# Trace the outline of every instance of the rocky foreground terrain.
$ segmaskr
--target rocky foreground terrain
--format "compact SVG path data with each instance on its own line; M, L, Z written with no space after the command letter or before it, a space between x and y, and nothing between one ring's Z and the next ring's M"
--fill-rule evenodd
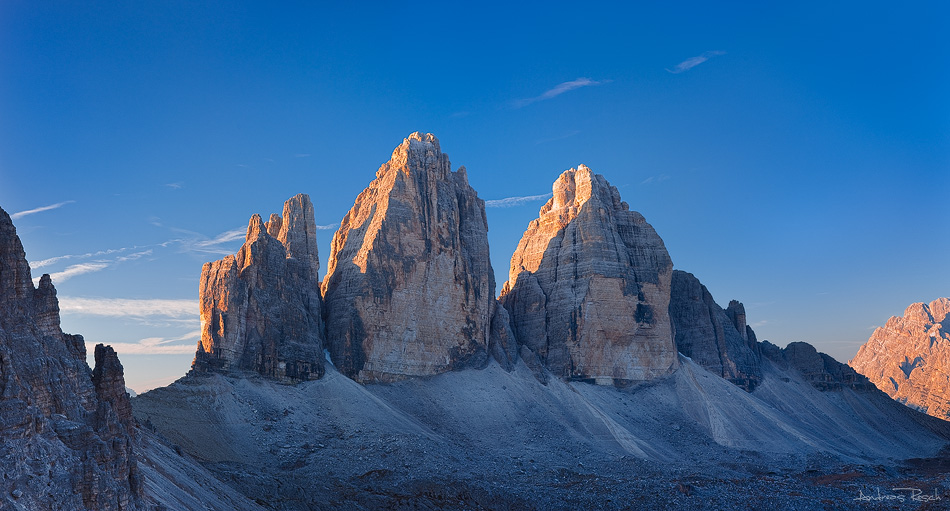
M0 431L3 441L1 509L258 509L281 510L376 509L942 509L950 498L950 423L912 410L891 399L855 370L801 342L782 347L757 340L740 301L721 308L696 276L676 269L659 235L639 212L632 211L606 179L583 165L560 174L553 186L553 196L528 227L515 255L500 299L495 300L484 204L468 183L464 167L454 171L434 135L414 133L399 145L342 221L334 240L327 277L320 283L312 204L305 194L289 199L281 215L253 216L240 252L204 266L200 284L202 333L191 372L175 383L128 400L118 359L109 347L97 347L95 370L85 366L83 339L60 332L54 291L47 276L34 288L21 246L5 213L0 216L0 320Z
M877 328L849 364L856 370L869 378L872 383L893 398L911 407L938 418L950 421L950 325L945 326L950 312L950 298L939 298L929 303L915 303L906 308L904 315L890 318L883 327Z

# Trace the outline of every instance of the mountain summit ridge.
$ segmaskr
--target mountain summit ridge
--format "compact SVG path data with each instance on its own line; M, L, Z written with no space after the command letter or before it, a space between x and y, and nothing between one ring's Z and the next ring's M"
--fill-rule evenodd
M929 303L920 302L909 305L902 316L892 316L882 327L878 327L849 363L854 369L868 377L877 387L898 401L930 415L950 421L950 335L950 298L940 297Z

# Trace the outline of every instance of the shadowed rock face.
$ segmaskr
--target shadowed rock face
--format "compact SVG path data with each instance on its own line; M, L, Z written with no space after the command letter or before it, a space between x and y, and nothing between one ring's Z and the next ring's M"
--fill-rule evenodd
M939 298L929 304L917 303L910 305L901 316L891 317L883 327L877 328L850 363L851 367L868 377L877 387L895 399L907 405L941 419L950 420L950 329L945 325L950 311L950 298Z
M319 263L316 241L313 208L308 195L298 194L284 203L283 216L272 215L266 224L256 214L250 220L244 245L237 254L203 265L199 292L202 335L193 364L193 371L230 373L253 372L279 381L296 382L320 378L324 371L322 310L318 277Z
M784 369L796 369L806 381L819 390L824 391L837 390L845 387L857 390L870 390L877 391L867 378L857 372L849 366L836 361L833 357L818 351L810 344L805 342L791 342L784 349L764 340L760 345L762 355Z
M35 289L23 248L9 216L0 208L0 440L0 468L4 476L0 482L0 507L14 509L74 509L127 510L141 508L142 487L133 446L135 438L129 398L125 391L122 367L112 349L98 344L95 351L96 367L91 373L85 360L86 352L83 337L63 333L60 327L58 300L49 275L43 275Z
M452 173L448 156L441 151L438 139L430 134L413 133L394 150L390 161L382 165L370 185L358 196L352 209L346 214L333 240L327 274L323 286L326 308L328 345L334 365L345 374L361 382L392 381L411 376L430 375L486 362L495 302L493 272L490 264L484 203L468 183L464 167Z
M503 288L501 301L510 314L514 335L536 354L551 372L564 378L591 379L599 383L613 383L619 380L650 380L670 373L678 364L669 313L672 262L661 239L643 217L621 201L618 191L601 176L582 165L562 173L553 186L553 196L541 209L539 218L530 223L512 258L509 279Z
M706 287L692 274L675 269L672 278L672 290L669 310L675 329L675 342L678 350L706 369L751 392L763 378L759 362L760 355L754 332L746 324L745 310L740 302L732 300L726 310L717 305Z

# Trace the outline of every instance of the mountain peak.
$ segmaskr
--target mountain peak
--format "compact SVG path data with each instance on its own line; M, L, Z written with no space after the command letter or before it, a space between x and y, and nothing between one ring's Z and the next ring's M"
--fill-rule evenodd
M864 375L882 391L911 407L945 420L950 420L950 391L946 384L946 375L950 370L950 324L946 323L950 315L950 298L939 298L929 303L917 302L905 308L904 315L891 317L884 326L876 329L850 362L853 368Z
M503 288L501 300L511 317L511 323L516 337L535 353L554 374L571 379L591 379L599 383L649 380L669 374L678 364L669 315L672 263L662 240L640 214L629 210L616 188L586 166L580 165L562 173L553 184L553 196L540 211L539 218L530 222L511 260L509 279Z
M323 288L327 311L327 341L335 367L358 381L391 381L413 376L431 375L484 361L491 331L490 323L494 309L494 275L490 265L484 204L468 183L465 169L452 173L448 156L442 153L436 136L414 132L393 151L391 160L381 166L375 178L359 196L335 233Z

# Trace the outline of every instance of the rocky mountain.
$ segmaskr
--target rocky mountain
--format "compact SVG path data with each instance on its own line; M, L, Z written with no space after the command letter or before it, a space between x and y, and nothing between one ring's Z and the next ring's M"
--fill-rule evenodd
M707 288L692 274L674 269L671 286L670 315L674 326L676 346L678 351L709 371L720 376L750 392L761 382L762 376L760 348L753 331L747 324L744 306L734 299L730 303L724 311L714 300Z
M909 406L941 419L950 420L950 328L945 326L950 310L950 298L939 298L929 303L915 303L906 308L903 316L891 317L884 326L876 329L849 364L857 371L866 376L875 385L893 398Z
M7 511L35 510L166 511L171 509L256 510L262 509L217 479L187 455L177 452L151 431L141 429L134 418L129 395L125 391L123 368L113 348L97 343L94 350L95 367L91 370L86 362L86 344L82 336L67 334L61 330L58 300L49 275L43 275L35 288L22 244L8 214L0 208L0 440L0 509Z
M453 173L448 155L442 153L438 139L432 134L413 133L394 150L390 160L379 168L375 178L357 198L333 239L327 274L322 287L326 306L327 342L333 363L345 374L362 382L393 381L412 376L431 375L462 367L483 365L487 358L495 307L493 271L490 264L484 203L468 183L464 166Z
M193 366L195 372L251 372L281 381L294 382L320 378L324 371L324 330L318 272L319 265L313 207L308 195L298 194L285 202L282 216L272 214L266 223L256 214L250 219L244 244L237 254L203 265L199 289L201 336Z
M520 240L500 302L494 298L484 205L468 184L464 168L454 172L434 135L414 133L400 144L344 218L334 238L327 278L319 284L313 206L305 194L288 199L281 215L251 217L244 245L235 255L204 265L200 284L202 336L191 372L177 382L130 399L124 390L122 367L113 349L98 344L93 371L86 364L84 339L61 332L55 290L47 275L34 287L23 249L8 216L0 212L0 509L206 510L439 509L848 509L862 492L913 485L950 499L946 465L950 424L898 404L849 367L801 342L780 347L756 340L741 303L733 299L724 310L695 276L675 270L661 238L640 214L629 210L615 187L583 165L562 173L554 184L554 194ZM935 351L948 339L938 322L950 307L945 301L920 307L930 316L889 321L896 332L925 333ZM909 379L938 360L908 353L900 367ZM324 364L325 345L334 363Z
M91 373L86 362L86 349L83 337L63 333L60 327L58 303L55 290L48 275L43 275L35 288L23 248L9 215L0 208L0 439L0 458L3 472L0 509L86 509L111 510L135 509L142 504L143 488L136 460L131 406L125 388L122 367L112 349L98 344L95 349L96 367Z
M672 262L663 242L649 223L620 199L619 192L602 176L582 165L562 173L553 186L553 197L542 207L538 219L531 221L512 257L509 278L502 290L500 300L509 313L516 338L539 357L545 367L557 376L609 384L616 382L645 381L668 375L678 364L669 312L672 268Z

